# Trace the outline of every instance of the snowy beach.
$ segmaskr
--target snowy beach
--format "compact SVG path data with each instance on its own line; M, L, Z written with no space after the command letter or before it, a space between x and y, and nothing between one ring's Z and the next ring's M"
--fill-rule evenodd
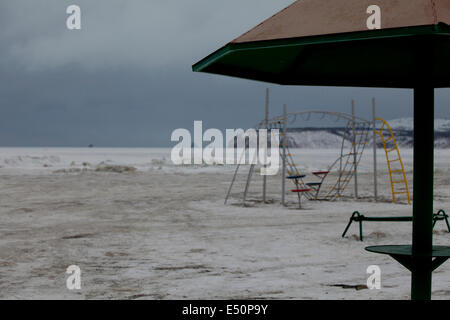
M373 201L372 152L366 149L358 175L360 199L353 200L351 182L342 201L305 201L303 210L297 209L296 195L287 192L288 208L280 206L281 175L268 177L269 204L261 203L262 177L257 174L251 182L248 205L243 208L241 199L248 168L244 166L240 171L228 206L223 203L235 166L174 166L170 160L170 149L36 148L0 148L0 289L0 299L301 299L410 299L410 272L389 257L366 252L364 248L370 245L411 243L412 224L408 222L397 223L375 222L364 224L365 242L359 241L357 224L353 224L344 239L341 235L353 211L357 210L368 216L403 216L412 214L412 206L404 203L392 204L384 151L377 150L380 202ZM436 149L435 154L435 209L450 211L450 149ZM326 169L338 156L339 150L310 150L298 149L293 151L298 167L307 172ZM433 299L450 299L450 264L446 263L433 273ZM81 269L82 289L71 291L66 288L66 267L77 264ZM371 265L380 265L382 289L378 290L364 289L367 279L366 268ZM438 222L434 232L434 244L449 245L450 237L443 222ZM401 150L412 196L412 149Z

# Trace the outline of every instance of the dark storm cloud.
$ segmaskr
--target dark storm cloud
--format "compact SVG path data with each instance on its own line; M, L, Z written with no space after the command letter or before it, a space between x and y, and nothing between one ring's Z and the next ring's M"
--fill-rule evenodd
M170 135L175 128L183 127L191 129L194 120L204 120L204 127L230 128L251 126L263 118L264 92L267 84L191 72L192 64L293 1L249 0L245 1L185 0L144 0L122 1L104 0L86 1L36 0L7 0L0 2L0 145L85 146L91 143L100 146L171 146ZM380 117L391 118L411 115L411 91L405 90L293 87L271 86L271 114L279 113L283 103L287 103L290 110L317 108L348 112L352 97L356 100L359 116L370 116L370 97L376 96ZM65 28L66 6L77 3L82 8L82 31L70 31ZM437 96L438 116L448 117L449 113L446 109L450 100L449 90L439 90Z

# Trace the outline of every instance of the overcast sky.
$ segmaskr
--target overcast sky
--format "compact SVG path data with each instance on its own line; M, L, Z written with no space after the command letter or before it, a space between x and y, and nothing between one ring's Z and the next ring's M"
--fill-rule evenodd
M265 84L257 82L191 72L191 65L289 4L292 0L82 0L1 0L0 6L0 146L86 146L90 144L107 147L169 147L175 145L170 140L171 132L178 127L192 130L194 120L203 120L205 128L249 128L264 117ZM286 87L271 85L271 115L279 114L285 102L289 110L316 109L349 112L351 100L355 98L358 116L370 117L370 99L376 96L378 115L386 119L412 116L412 90L335 88L323 87ZM66 8L72 4L80 5L82 12L82 29L69 31L66 27ZM436 116L450 119L450 89L437 90Z

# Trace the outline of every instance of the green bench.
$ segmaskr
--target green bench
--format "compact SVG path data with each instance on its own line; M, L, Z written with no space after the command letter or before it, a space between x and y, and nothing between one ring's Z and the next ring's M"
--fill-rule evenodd
M408 222L412 221L413 217L411 216L387 217L367 217L361 214L357 211L354 211L346 228L342 235L344 238L350 226L354 222L359 222L360 241L363 241L363 237L362 222L365 221L388 222ZM450 226L448 218L449 217L444 210L440 209L437 213L433 214L433 229L437 221L445 221L449 232L450 232Z

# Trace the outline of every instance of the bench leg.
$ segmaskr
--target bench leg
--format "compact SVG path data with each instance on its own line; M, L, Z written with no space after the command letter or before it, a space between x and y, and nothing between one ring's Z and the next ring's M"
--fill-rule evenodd
M362 220L359 220L359 227L360 237L360 241L363 241L363 233L362 224Z
M358 211L354 211L347 226L346 227L342 235L342 237L346 237L345 236L349 228L353 221L357 221L359 222L360 240L361 241L363 241L362 221L361 220L356 218L357 217L361 217L361 215Z
M434 216L433 223L433 229L438 220L438 218L442 218L446 223L448 230L449 233L450 231L450 224L448 220L448 216L449 217L444 210L440 209Z
M351 219L350 217L350 220L345 229L342 235L342 237L346 237L345 236L349 228L353 221L353 215Z
M444 218L445 221L448 229L448 232L450 232L450 224L448 218L449 216L442 210Z
M450 231L450 224L448 218L449 217L444 210L441 210L437 213L439 213L440 211L443 216L447 226L448 230L449 233Z

